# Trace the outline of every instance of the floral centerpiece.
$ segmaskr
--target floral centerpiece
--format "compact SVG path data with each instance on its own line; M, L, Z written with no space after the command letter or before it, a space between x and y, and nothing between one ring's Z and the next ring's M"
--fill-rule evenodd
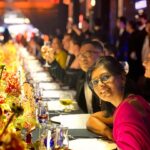
M22 67L20 64L19 59L15 46L12 42L8 42L7 44L3 45L0 46L0 150L21 150L25 149L25 145L17 131L19 129L26 128L29 133L35 125L36 125L34 101L34 94L30 95L31 96L26 96L24 90L25 90L23 82L24 82L24 75ZM13 147L14 144L18 148Z

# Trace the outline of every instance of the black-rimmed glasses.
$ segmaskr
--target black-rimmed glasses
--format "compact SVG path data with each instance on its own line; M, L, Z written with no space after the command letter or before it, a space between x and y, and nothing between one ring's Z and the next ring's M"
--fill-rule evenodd
M104 74L99 77L99 78L91 80L89 83L89 86L92 88L97 87L99 83L100 82L104 84L108 82L108 81L112 75L108 74Z

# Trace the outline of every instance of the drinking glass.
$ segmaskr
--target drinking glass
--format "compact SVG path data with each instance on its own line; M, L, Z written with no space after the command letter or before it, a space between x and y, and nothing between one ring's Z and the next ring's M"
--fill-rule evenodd
M49 55L50 51L52 50L50 46L50 41L45 41L43 46L41 50L43 58L47 55ZM44 65L44 67L50 67L50 66L47 61L47 59Z
M68 127L64 127L60 126L56 128L56 138L55 149L59 149L68 150L69 146L68 131Z
M47 150L53 149L58 150L68 150L69 146L68 130L68 127L57 126L53 127L55 126L48 128L47 129L46 134L47 134L44 141L44 145L46 146Z
M64 106L64 112L70 112L71 111L71 107L70 107L73 103L73 97L71 93L64 93L60 94L59 102Z
M41 122L41 125L43 125L48 122L49 118L48 107L47 103L45 104L40 101L39 103L38 101L38 119L40 124Z

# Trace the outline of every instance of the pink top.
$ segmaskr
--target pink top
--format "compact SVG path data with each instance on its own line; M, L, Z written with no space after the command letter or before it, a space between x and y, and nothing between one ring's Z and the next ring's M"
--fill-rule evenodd
M131 95L120 104L117 108L115 112L114 119L114 124L113 133L114 139L117 145L120 150L150 150L150 106L141 96L135 95Z

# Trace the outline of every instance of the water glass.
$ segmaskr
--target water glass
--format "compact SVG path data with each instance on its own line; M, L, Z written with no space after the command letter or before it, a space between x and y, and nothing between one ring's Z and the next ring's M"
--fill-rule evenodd
M45 138L44 143L47 149L48 150L52 150L50 149L55 150L53 149L58 150L60 149L67 150L69 149L69 145L68 132L68 128L66 127L58 126L54 126L56 127L51 127L47 130L46 134L47 132L47 137Z
M63 150L68 149L69 145L68 134L68 128L66 127L57 127L56 130L56 141L57 141L55 146L56 150L58 148L65 149Z

